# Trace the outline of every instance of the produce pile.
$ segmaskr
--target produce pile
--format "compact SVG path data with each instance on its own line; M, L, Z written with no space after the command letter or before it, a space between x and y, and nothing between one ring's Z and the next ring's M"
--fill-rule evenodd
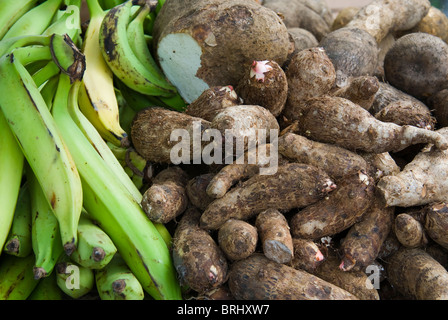
M0 4L0 124L3 138L0 142L0 299L44 300L69 299L134 300L150 299L249 300L339 300L448 299L448 18L427 0L375 0L361 8L344 8L335 17L324 0L158 0L3 0Z

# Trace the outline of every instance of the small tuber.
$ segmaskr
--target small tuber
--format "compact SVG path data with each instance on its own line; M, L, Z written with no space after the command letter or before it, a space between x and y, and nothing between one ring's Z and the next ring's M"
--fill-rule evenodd
M294 253L292 237L289 228L288 223L284 215L275 209L268 209L258 214L256 218L255 223L260 239L264 255L270 259L279 263L288 263L293 259Z
M174 233L172 251L173 263L179 276L180 283L189 287L199 293L201 293L219 287L227 280L228 266L226 258L224 254L218 245L208 232L199 228L198 224L201 213L195 208L191 207L185 211Z

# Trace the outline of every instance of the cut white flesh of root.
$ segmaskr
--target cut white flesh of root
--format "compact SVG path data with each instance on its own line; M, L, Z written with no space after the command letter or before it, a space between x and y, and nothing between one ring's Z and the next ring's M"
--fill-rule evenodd
M202 49L193 37L184 33L167 34L159 43L157 51L157 55L159 59L160 66L168 79L178 90L183 99L188 103L192 102L205 90L209 88L208 84L196 76L197 72L201 66L201 61Z

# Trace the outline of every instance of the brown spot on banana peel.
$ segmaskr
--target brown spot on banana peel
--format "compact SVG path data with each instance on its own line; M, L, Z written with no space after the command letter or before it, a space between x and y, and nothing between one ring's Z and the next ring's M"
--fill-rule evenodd
M66 69L60 64L58 59L54 51L53 43L55 35L57 34L53 34L50 39L50 50L53 60L61 71L63 73L69 76L71 84L76 81L80 81L83 77L84 72L86 68L86 62L84 54L80 51L67 34L64 34L63 37L64 42L69 46L72 52L73 56L73 63Z
M71 241L66 243L63 245L63 249L67 256L70 256L76 249L75 239L73 237Z

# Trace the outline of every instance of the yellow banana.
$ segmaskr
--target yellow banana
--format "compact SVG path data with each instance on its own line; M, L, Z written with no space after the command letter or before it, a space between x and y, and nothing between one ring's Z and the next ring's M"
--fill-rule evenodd
M85 56L86 62L86 68L83 78L83 85L80 90L80 94L79 101L81 110L98 131L105 140L116 145L121 145L122 141L127 139L127 133L121 128L119 118L119 109L113 81L113 74L106 63L102 55L99 45L99 37L100 27L104 17L105 13L99 5L97 0L87 0L87 3L90 15L90 21L85 36L82 50Z

